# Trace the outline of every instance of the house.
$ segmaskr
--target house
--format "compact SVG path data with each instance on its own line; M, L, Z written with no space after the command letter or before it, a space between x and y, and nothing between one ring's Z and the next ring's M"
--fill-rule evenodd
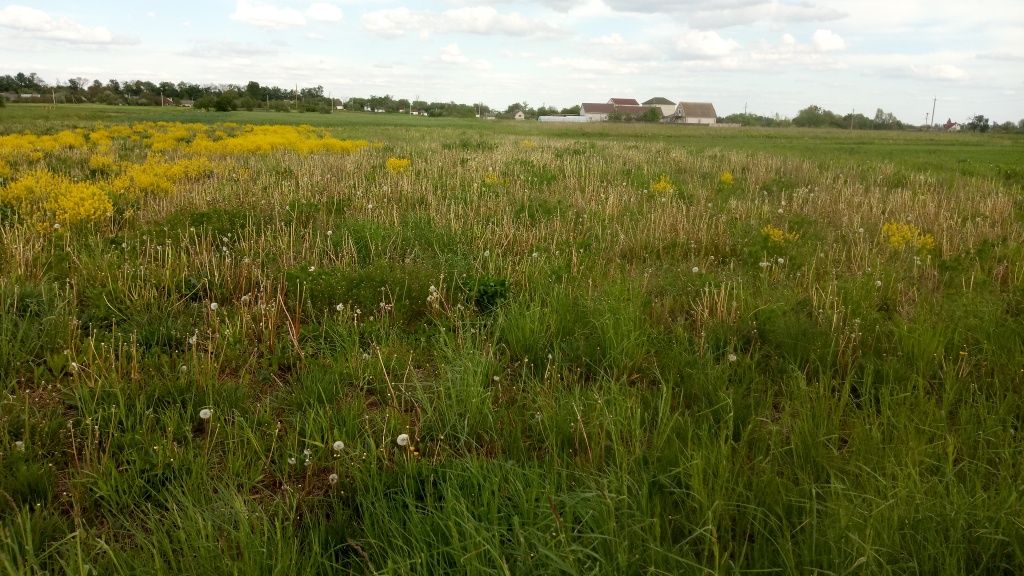
M664 97L655 97L643 102L643 106L656 106L661 109L663 117L669 117L675 114L677 107L676 103Z
M513 118L518 121L523 120L525 120L525 114L520 110L521 111L517 111Z
M715 124L717 121L717 113L711 103L693 102L680 102L677 107L672 119L673 121L685 124Z
M583 103L581 105L579 115L588 117L592 121L606 121L609 114L615 111L615 105L610 103Z
M194 100L185 99L183 99L179 101L179 105L180 107L189 108L193 108L194 104Z
M943 129L948 132L958 132L961 130L961 126L958 122L954 122L950 119L947 119L947 122L943 125Z
M639 106L640 104L636 99L628 98L611 98L607 103L616 106Z

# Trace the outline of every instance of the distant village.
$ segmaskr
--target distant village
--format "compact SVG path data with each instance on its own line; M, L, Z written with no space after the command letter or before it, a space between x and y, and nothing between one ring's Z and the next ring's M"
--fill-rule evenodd
M838 114L818 105L810 105L798 111L793 117L735 113L721 117L711 102L676 102L664 97L653 97L641 103L633 98L612 97L602 102L586 102L562 109L547 106L531 107L524 102L511 104L502 112L483 103L429 102L421 100L381 96L337 98L326 92L322 86L286 88L262 85L253 80L245 84L201 84L186 82L119 81L114 78L105 82L76 77L49 85L37 73L0 74L0 108L9 103L68 104L93 104L190 108L223 112L236 110L282 112L314 112L319 113L352 112L393 113L432 118L477 118L485 120L535 120L548 123L633 122L712 126L809 127L868 130L898 130L913 129L979 132L1024 132L1024 120L999 123L978 113L960 122L950 119L941 124L933 107L922 125L904 123L893 114L878 108L873 116L857 113Z
M663 97L655 97L641 103L631 98L611 98L605 103L581 103L578 115L559 114L538 116L540 122L599 122L612 120L627 121L653 121L667 123L711 125L718 123L717 113L712 103L704 102L675 102ZM518 112L516 119L523 119L522 112Z

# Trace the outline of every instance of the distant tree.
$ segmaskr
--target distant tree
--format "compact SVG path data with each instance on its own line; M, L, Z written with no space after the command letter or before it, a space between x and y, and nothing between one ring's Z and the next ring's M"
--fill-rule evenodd
M1019 130L1024 131L1024 119L1022 119L1018 121L1017 126Z
M835 114L816 105L811 105L799 111L797 115L793 120L793 124L800 127L822 127L827 126L830 122L831 117Z
M236 110L238 107L238 103L235 92L224 92L216 97L214 101L214 109L217 111L224 112Z
M272 100L270 103L270 110L277 112L291 112L291 107L290 103L286 100Z
M194 102L194 107L198 109L207 110L207 111L215 109L217 102L217 98L211 94L207 94L202 96Z
M652 123L660 122L663 116L663 115L660 109L656 107L650 107L637 117L637 121Z
M244 90L246 96L255 101L259 101L263 100L264 95L264 91L258 82L254 81L249 81L246 86Z
M990 120L984 116L979 114L974 116L969 122L965 124L966 129L972 131L984 133L988 132L990 128Z
M560 113L566 115L579 115L581 109L580 105L576 105L571 107L561 109Z
M68 79L68 91L73 103L84 99L84 96L86 92L86 85L89 80L79 77Z
M253 111L257 105L257 101L253 98L246 92L238 101L237 107L248 111Z

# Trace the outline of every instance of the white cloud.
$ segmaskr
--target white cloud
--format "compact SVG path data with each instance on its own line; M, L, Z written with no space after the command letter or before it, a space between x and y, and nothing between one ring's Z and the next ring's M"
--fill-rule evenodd
M258 27L274 29L302 26L306 25L306 19L302 12L292 8L279 7L271 4L256 2L249 0L236 0L235 11L230 15L231 19Z
M303 11L295 8L251 0L236 0L235 11L229 16L234 20L258 27L270 29L282 29L306 26L310 22L333 23L340 22L343 18L343 13L336 5L325 2L315 2L311 4Z
M816 50L823 52L827 52L843 50L846 48L846 43L838 34L826 29L817 29L812 36L812 43Z
M310 20L318 22L333 23L340 22L343 18L343 13L338 7L332 4L321 2L317 2L310 5L306 11L306 15Z
M935 65L911 65L908 70L911 75L919 78L939 80L951 80L955 81L964 80L969 77L968 73L964 70L954 65L948 64L939 64Z
M116 39L108 29L101 27L89 27L64 17L55 17L41 10L29 7L17 5L9 5L0 10L0 27L12 30L17 34L32 38L61 41L76 44L112 44L125 41Z
M471 67L478 70L483 70L488 69L492 66L487 61L480 59L472 59L464 54L457 44L451 43L444 47L441 51L439 57L440 61L447 64Z
M711 58L727 56L740 48L739 43L731 39L722 38L716 31L687 30L676 40L675 46L679 55L689 58Z
M404 7L381 10L365 13L361 20L364 29L372 33L386 37L396 37L415 32L425 36L434 33L455 33L489 35L530 36L549 35L556 32L554 27L542 21L527 18L517 13L500 13L495 8L487 6L448 9L440 12L414 11Z

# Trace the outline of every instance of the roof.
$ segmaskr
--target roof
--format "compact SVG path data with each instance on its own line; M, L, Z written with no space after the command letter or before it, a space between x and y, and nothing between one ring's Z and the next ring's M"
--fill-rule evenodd
M712 103L685 102L680 102L677 109L682 112L682 117L709 118L717 118L717 114Z
M643 105L676 105L676 103L663 97L654 97L644 102Z
M607 114L615 111L615 105L608 103L583 103L581 106L581 113L592 114Z
M611 98L608 103L618 106L636 106L640 105L636 99L626 98Z

